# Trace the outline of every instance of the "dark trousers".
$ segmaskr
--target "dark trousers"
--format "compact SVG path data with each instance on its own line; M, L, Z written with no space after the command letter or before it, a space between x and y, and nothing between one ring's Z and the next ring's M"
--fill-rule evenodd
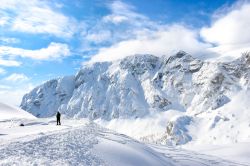
M61 125L60 118L57 118L57 125Z

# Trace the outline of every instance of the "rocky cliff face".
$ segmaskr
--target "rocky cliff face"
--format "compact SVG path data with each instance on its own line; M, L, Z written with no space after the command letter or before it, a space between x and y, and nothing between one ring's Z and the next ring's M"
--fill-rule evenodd
M37 87L23 97L21 108L39 117L44 117L53 116L58 110L71 117L88 117L92 119L102 118L109 120L115 118L134 118L146 116L150 111L166 111L170 109L174 109L196 115L208 110L213 110L219 108L230 101L230 95L242 89L249 89L250 65L250 59L249 55L245 55L234 61L226 63L214 63L201 61L184 52L180 52L170 57L164 56L160 58L152 55L134 55L118 61L98 63L84 66L75 76L69 76L51 80Z

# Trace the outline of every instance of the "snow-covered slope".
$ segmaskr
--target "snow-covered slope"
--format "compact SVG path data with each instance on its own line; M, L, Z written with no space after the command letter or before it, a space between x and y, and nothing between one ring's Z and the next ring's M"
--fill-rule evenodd
M152 121L160 117L160 123L149 127L156 128L160 126L160 130L148 132L146 127L142 128L147 134L137 135L136 138L146 141L168 144L180 145L191 141L199 143L246 141L250 141L249 120L249 104L246 100L244 108L239 105L240 97L236 97L240 94L246 94L241 97L245 98L249 96L250 78L250 55L245 53L242 57L231 62L208 62L199 60L184 52L179 52L172 56L156 57L152 55L138 55L130 56L114 62L106 62L90 64L83 67L75 76L65 77L49 81L36 88L24 96L20 107L38 117L46 117L54 115L58 110L70 117L87 117L91 119L100 119L113 122L118 125L121 119L144 119L155 114L155 116ZM165 112L178 111L172 115ZM130 125L130 129L141 127ZM122 127L116 131L123 132ZM133 133L129 136L134 136L137 134ZM105 124L105 122L100 122L100 124ZM227 130L230 134L225 134ZM232 109L231 105L236 106ZM113 121L117 119L118 123ZM107 126L116 126L107 124ZM224 133L223 138L221 133ZM236 133L243 133L239 135Z
M28 119L34 119L37 117L35 117L31 114L19 108L18 108L11 106L1 103L0 104L0 120L15 119L19 119L23 118Z
M24 127L16 126L12 126L7 129L2 129L0 126L0 165L70 165L117 166L129 166L127 165L136 166L140 165L147 166L185 166L189 165L196 166L206 166L210 165L227 166L247 166L238 162L234 162L207 155L204 155L186 150L177 149L165 146L149 145L142 143L122 134L119 134L101 127L85 119L77 120L69 120L63 119L62 126L56 126L54 121L50 119L39 119L30 122L27 120ZM0 122L0 123L8 123L6 122ZM20 131L17 133L13 131Z

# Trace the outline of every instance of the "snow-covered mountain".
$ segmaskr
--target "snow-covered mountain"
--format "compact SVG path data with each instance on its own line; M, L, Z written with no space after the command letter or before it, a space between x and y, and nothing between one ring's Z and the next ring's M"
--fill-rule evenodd
M202 123L207 124L212 123L208 128L205 124L199 131L213 130L219 122L223 121L227 122L234 118L230 118L228 114L230 111L224 115L226 106L231 103L235 104L237 100L234 96L240 93L245 93L245 97L249 96L250 80L250 55L245 53L242 57L231 62L208 62L197 59L182 51L172 56L156 57L152 55L138 55L130 56L114 62L104 62L85 65L75 76L69 76L51 80L37 87L23 97L21 108L29 112L38 117L46 117L53 116L57 110L71 117L88 117L91 119L103 119L107 120L118 119L133 119L142 118L150 114L159 113L171 110L177 110L183 114L171 118L165 125L166 129L165 133L157 138L153 135L141 138L145 140L152 140L163 143L172 142L176 144L183 144L195 139L198 131L193 129ZM238 119L242 118L238 109L229 115L235 117L235 114L239 114ZM244 139L250 136L246 134ZM192 129L187 128L193 125ZM245 111L249 111L248 107ZM246 126L248 125L246 119ZM202 135L204 133L198 132Z
M169 109L176 109L182 111L189 111L195 114L211 109L213 110L218 108L230 101L231 94L243 89L248 89L250 84L249 82L250 72L249 66L250 62L249 56L245 56L235 61L227 63L214 63L204 62L189 55L184 52L179 52L175 55L170 57L165 57L159 58L152 55L139 55L131 56L113 63L109 62L97 63L83 67L75 76L69 76L57 79L51 80L36 88L24 96L20 107L38 117L46 117L54 115L57 110L59 110L70 116L81 117L89 117L93 119L100 118L111 119L121 117L125 118L132 117L141 117L147 114L151 110L165 111Z

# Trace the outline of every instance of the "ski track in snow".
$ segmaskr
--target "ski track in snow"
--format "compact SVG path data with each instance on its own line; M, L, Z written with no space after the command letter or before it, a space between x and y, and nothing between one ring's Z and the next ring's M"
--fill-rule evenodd
M172 159L175 163L176 165L181 166L247 166L246 164L240 163L235 162L226 160L213 156L206 155L182 149L171 147L159 145L155 145L153 144L148 146L152 147L151 148L163 154L167 157Z
M19 139L12 142L1 145L0 150L0 165L54 165L84 165L88 166L91 165L95 166L114 165L134 165L133 163L142 163L142 165L151 165L153 162L158 161L153 165L180 166L209 166L213 165L220 166L245 166L247 165L232 162L211 156L199 154L198 153L181 149L172 148L167 146L149 144L149 145L138 142L125 135L116 133L101 127L93 123L90 123L86 125L78 127L74 127L53 132L28 136ZM105 152L98 146L109 147L104 149L108 151L108 152L113 151L112 155L107 157L108 154L101 155ZM123 156L119 156L119 153L116 154L117 151L122 151ZM113 162L113 160L121 157L120 164L118 159L114 162ZM147 162L141 160L150 158ZM133 151L127 151L127 148ZM125 161L128 163L121 163Z
M54 134L42 136L33 140L26 142L16 142L3 146L0 150L0 164L3 165L101 165L106 165L104 161L103 161L91 152L94 145L98 143L98 141L95 136L97 131L92 127L85 127L83 128L77 128L73 130L69 130L65 132L61 132Z

